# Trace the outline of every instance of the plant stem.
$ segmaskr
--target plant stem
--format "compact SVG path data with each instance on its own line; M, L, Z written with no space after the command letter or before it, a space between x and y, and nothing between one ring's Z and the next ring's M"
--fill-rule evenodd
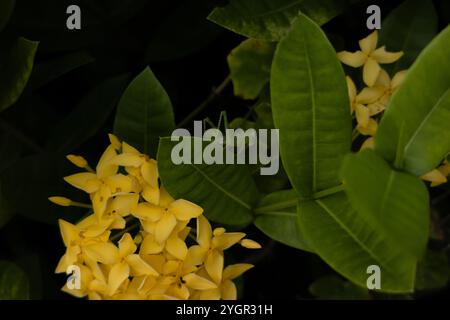
M5 131L9 133L22 142L28 147L32 150L38 153L42 152L43 150L41 147L28 137L22 132L8 123L2 119L0 117L0 127L2 127Z
M200 113L217 97L224 91L231 82L231 77L227 76L223 82L216 88L214 88L209 96L194 110L183 120L178 124L178 127L184 127L190 122Z

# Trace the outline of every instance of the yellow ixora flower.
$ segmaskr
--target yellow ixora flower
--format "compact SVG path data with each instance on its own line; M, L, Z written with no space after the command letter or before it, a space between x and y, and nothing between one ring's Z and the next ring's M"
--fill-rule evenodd
M63 220L59 221L61 233L66 250L56 269L56 273L64 273L71 266L77 266L81 273L81 288L69 289L66 284L62 290L77 297L86 297L95 299L237 299L237 294L233 280L254 266L247 264L237 264L225 267L224 251L239 243L245 248L252 249L262 248L257 242L245 238L246 234L241 232L228 232L223 228L213 229L203 213L203 208L189 201L182 199L174 199L160 184L156 161L143 154L125 142L121 143L115 136L110 135L110 144L100 159L95 171L91 169L84 158L72 155L67 158L78 167L87 171L64 178L68 183L88 193L93 205L76 202L63 197L49 197L50 202L63 206L75 206L92 209L91 214L76 224L72 224ZM192 219L197 222L196 229L190 226ZM192 243L194 238L197 243Z
M450 164L446 159L438 168L431 171L421 177L424 181L432 182L431 183L431 187L435 187L444 184L448 182L448 178L450 175Z
M375 84L381 70L380 64L387 64L395 62L403 56L403 52L387 52L384 46L377 49L378 37L378 31L375 31L365 38L359 41L359 45L361 50L354 52L343 51L338 53L338 59L345 64L355 68L363 66L363 79L365 84L371 87Z

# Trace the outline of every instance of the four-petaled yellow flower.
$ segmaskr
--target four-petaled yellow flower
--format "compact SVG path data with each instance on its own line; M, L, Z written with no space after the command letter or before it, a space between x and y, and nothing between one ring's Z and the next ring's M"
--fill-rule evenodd
M378 31L375 31L365 38L359 41L360 50L352 53L347 51L338 52L338 58L345 64L357 68L363 66L363 80L367 86L372 87L378 78L381 69L380 64L387 64L395 62L403 56L403 52L387 52L384 46L377 49L378 35Z

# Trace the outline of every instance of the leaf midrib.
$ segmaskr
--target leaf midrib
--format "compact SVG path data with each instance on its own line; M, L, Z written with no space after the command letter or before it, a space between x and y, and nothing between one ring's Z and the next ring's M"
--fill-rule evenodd
M227 196L248 210L252 209L251 205L248 204L219 185L204 172L194 164L190 164L188 165L192 167L198 172L209 182Z

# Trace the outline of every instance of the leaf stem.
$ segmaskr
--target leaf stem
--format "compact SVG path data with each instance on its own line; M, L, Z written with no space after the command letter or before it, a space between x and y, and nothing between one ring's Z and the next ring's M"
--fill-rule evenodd
M224 80L218 87L213 89L210 95L195 109L184 119L178 124L178 127L184 127L190 122L209 105L217 97L224 91L231 82L231 78L229 74Z

